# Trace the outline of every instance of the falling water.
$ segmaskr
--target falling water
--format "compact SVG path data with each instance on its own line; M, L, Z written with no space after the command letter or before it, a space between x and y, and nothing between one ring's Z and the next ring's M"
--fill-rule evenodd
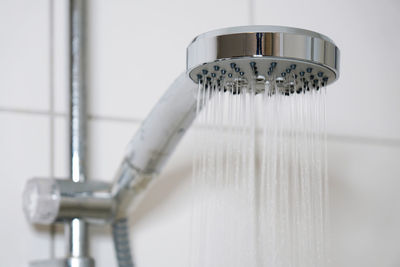
M296 267L318 267L327 266L327 240L328 204L325 121L325 89L296 88L289 93L283 91L274 83L266 82L262 92L253 84L241 84L237 82L221 86L209 83L199 83L197 94L198 101L197 135L193 169L193 201L191 231L192 239L190 261L190 267L230 267L241 266Z

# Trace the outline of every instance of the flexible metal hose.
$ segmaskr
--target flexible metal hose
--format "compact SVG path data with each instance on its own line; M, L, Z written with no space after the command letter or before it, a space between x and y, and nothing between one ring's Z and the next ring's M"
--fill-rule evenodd
M130 244L129 227L127 218L123 218L116 221L112 224L112 229L113 239L116 255L118 267L134 267L131 253Z

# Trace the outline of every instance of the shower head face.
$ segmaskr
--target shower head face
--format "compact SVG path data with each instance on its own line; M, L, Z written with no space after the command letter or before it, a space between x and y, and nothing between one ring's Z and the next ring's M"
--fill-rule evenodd
M318 33L295 28L271 26L244 26L217 30L205 33L196 37L187 48L187 71L191 79L195 82L215 84L222 88L237 88L241 85L252 83L258 91L265 90L265 84L272 84L283 91L288 92L295 90L307 90L328 85L339 78L339 50L331 39Z

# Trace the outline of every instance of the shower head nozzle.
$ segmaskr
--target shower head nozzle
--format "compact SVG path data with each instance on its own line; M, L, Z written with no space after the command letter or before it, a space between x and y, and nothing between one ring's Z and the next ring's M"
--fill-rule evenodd
M211 31L197 36L187 48L187 73L194 82L207 83L214 83L225 89L233 84L240 85L254 83L257 90L264 90L266 83L272 83L279 88L303 90L325 86L335 81L339 76L339 60L340 54L339 50L332 40L325 36L315 32L296 28L272 26L242 26Z

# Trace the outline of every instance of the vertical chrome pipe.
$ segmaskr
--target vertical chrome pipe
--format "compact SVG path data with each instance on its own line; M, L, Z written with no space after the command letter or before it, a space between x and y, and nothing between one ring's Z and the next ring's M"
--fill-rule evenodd
M85 23L84 19L85 7L85 0L69 0L69 25L70 29L69 34L70 47L69 51L70 55L70 143L70 176L73 182L80 183L86 181L86 144L87 130L86 99L85 76L85 55L84 51ZM76 218L66 225L67 247L67 257L75 257L84 258L88 256L88 233L87 229L88 225L82 219Z

